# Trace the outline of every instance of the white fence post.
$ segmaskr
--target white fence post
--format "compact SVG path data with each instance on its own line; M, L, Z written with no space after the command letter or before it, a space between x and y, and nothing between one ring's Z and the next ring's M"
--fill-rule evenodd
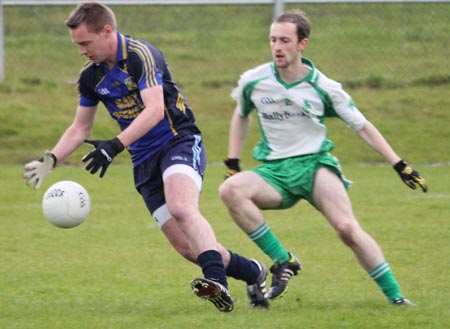
M274 0L274 4L273 17L275 18L279 16L284 10L284 0Z

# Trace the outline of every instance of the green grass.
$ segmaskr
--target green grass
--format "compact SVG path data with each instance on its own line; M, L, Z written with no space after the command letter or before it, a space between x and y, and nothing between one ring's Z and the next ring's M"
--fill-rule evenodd
M289 4L286 8L302 8L313 21L312 33L306 55L314 60L319 67L333 77L348 84L366 84L378 79L385 85L407 85L417 83L431 77L449 82L450 72L446 62L450 52L447 42L449 3L421 4L372 4ZM117 14L118 28L125 33L150 40L164 51L181 85L203 87L208 86L233 85L241 72L259 62L271 60L268 45L268 27L271 20L272 6L264 5L221 6L113 6ZM76 47L72 45L64 24L71 6L38 6L28 7L6 6L5 13L6 74L16 82L24 77L34 81L40 80L65 81L76 80L81 60L76 54ZM40 63L38 65L19 65L20 61Z
M2 265L0 269L0 328L13 328L180 328L218 328L257 327L264 328L445 328L450 322L448 307L448 280L450 273L448 262L449 235L448 210L450 195L447 167L419 167L428 177L431 189L428 194L408 189L390 168L379 166L349 165L344 168L346 173L355 183L350 191L356 213L361 223L381 244L405 294L418 304L417 308L391 308L376 286L358 265L350 251L340 242L324 219L305 202L289 210L267 212L268 221L286 246L301 257L305 270L292 280L286 297L273 302L270 312L253 310L248 307L244 284L230 279L230 288L236 301L236 309L230 314L219 314L213 306L192 296L189 281L200 274L200 269L181 259L170 247L148 214L133 186L129 166L112 166L103 179L89 175L83 168L70 166L57 168L38 191L26 188L20 177L21 167L3 165L0 177L4 188L0 192L0 248L2 252ZM88 188L92 201L92 211L85 223L75 229L57 229L44 219L40 206L42 195L52 183L64 179L76 180ZM222 166L209 166L201 208L214 227L220 242L236 252L271 263L233 223L218 200L217 188L222 179Z
M430 190L427 194L407 188L383 161L338 120L329 120L330 138L337 143L336 151L347 177L356 182L350 191L355 212L362 225L381 245L404 291L419 307L413 309L389 307L376 286L359 267L350 251L337 239L331 228L317 212L304 202L289 210L266 212L270 225L286 246L301 257L305 270L291 282L287 296L273 303L269 313L249 309L244 284L231 280L230 286L237 308L230 314L220 314L210 305L191 295L189 281L201 273L198 268L183 260L172 250L152 220L133 186L131 168L126 153L118 156L103 180L90 175L80 167L80 157L90 149L84 146L53 172L38 191L27 188L21 178L23 164L50 149L73 118L77 97L74 84L82 61L63 24L70 8L61 6L4 7L7 80L0 85L0 179L3 188L0 192L0 329L156 328L445 328L450 326L448 307L450 269L448 260L450 195L449 172L450 111L448 55L448 4L301 5L313 21L313 32L307 54L322 71L344 84L361 110L384 134L400 155L410 162L427 180ZM270 59L267 32L271 11L271 6L116 6L121 31L151 40L165 52L174 74L194 110L205 140L209 163L201 203L202 211L212 224L221 243L239 253L271 263L232 222L216 194L224 172L222 161L227 152L228 122L234 105L229 94L243 70ZM89 219L78 228L67 230L58 229L45 222L40 204L45 191L54 181L73 179L88 188L93 206ZM110 138L118 133L116 124L100 108L92 138ZM254 165L249 152L258 138L257 127L252 125L243 160L244 169Z

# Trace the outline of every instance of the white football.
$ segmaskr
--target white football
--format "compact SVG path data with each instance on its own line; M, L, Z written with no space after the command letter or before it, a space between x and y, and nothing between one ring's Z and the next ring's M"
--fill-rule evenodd
M89 195L86 189L81 185L72 181L61 181L52 185L45 193L43 197L42 204L43 213L49 222L54 225L61 228L71 228L80 225L88 216L90 212L91 204Z

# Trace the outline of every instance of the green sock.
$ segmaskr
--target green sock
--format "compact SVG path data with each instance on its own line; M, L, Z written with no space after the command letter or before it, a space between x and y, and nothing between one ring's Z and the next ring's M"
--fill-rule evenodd
M272 232L265 221L261 226L254 231L248 234L249 238L255 242L257 246L273 260L283 263L290 259L290 255L288 251L284 249L279 241Z
M396 298L401 298L405 297L400 293L400 287L393 274L387 262L383 261L382 263L368 271L368 273L372 279L376 282L381 289L385 296L391 301Z

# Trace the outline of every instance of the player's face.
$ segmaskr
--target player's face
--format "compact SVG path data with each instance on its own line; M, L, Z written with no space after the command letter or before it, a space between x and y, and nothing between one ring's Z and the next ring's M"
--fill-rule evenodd
M85 24L81 24L80 26L75 29L70 29L70 34L73 42L79 46L79 54L85 56L97 64L107 61L111 56L111 52L112 50L110 44L112 32L109 26L105 26L100 33L89 32ZM115 56L115 52L113 55Z
M296 66L301 64L301 59L302 53L306 45L307 39L299 41L297 35L296 27L295 23L284 22L280 23L272 23L270 30L270 43L273 59L278 69L286 69L292 66Z

